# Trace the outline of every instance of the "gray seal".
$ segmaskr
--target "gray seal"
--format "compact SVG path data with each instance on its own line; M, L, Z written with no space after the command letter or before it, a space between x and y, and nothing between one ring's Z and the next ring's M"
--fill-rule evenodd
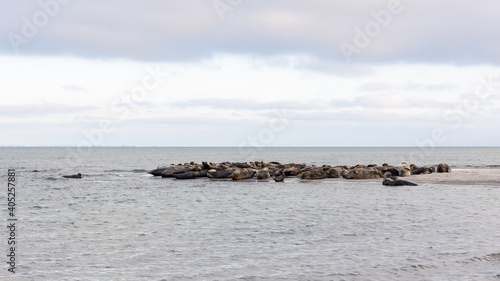
M200 175L200 172L198 171L189 171L187 172L176 173L172 175L177 179L194 179Z
M61 177L68 178L82 178L81 173L79 173L75 175L64 175Z
M400 180L396 177L392 177L390 178L385 178L382 183L383 185L390 186L418 186L418 184L414 183L404 180Z

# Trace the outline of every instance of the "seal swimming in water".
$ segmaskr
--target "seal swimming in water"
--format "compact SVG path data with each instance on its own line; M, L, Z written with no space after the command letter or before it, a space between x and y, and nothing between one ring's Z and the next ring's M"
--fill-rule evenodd
M382 183L383 185L390 186L418 186L418 184L414 183L404 180L400 180L396 177L395 176L390 178L385 178Z
M68 178L79 178L83 177L81 175L81 173L79 173L75 175L64 175L61 177Z

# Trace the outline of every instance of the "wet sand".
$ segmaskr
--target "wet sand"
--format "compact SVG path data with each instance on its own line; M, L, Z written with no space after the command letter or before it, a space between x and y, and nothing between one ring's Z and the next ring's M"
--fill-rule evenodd
M450 173L437 173L416 175L412 175L408 177L397 177L400 179L405 180L419 184L435 184L458 185L483 186L500 187L500 169L455 169ZM340 178L338 179L322 179L325 180L331 180L335 181L338 180L348 182L382 182L382 179L373 179L357 180ZM285 178L285 181L293 179L295 177ZM297 179L300 181L316 181L314 180L303 180Z
M462 185L490 186L500 187L500 169L456 169L449 173L436 173L421 175L413 175L409 177L401 178L403 179L414 182L418 184L434 183L439 184Z

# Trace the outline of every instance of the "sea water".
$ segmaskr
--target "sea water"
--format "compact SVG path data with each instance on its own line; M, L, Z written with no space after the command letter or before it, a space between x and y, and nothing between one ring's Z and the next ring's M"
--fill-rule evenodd
M0 196L3 207L1 219L7 224L7 169L16 169L16 274L7 271L8 237L7 230L2 236L4 266L0 273L1 280L500 280L500 188L484 186L465 186L425 184L415 187L387 187L375 182L329 179L308 181L288 178L282 183L255 180L241 181L198 179L186 181L153 177L145 172L162 164L209 161L271 161L339 165L398 163L412 159L416 165L447 163L454 169L482 168L500 175L500 148L435 148L430 151L413 148L90 148L78 151L74 148L0 148L0 180L5 187ZM83 179L64 179L61 175L83 173Z

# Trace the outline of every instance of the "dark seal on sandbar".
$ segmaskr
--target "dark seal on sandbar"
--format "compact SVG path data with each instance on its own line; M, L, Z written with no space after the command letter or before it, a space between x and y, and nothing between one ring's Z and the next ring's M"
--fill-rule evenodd
M404 180L400 180L396 177L395 176L390 178L385 178L382 183L383 185L390 186L418 186L418 184Z

